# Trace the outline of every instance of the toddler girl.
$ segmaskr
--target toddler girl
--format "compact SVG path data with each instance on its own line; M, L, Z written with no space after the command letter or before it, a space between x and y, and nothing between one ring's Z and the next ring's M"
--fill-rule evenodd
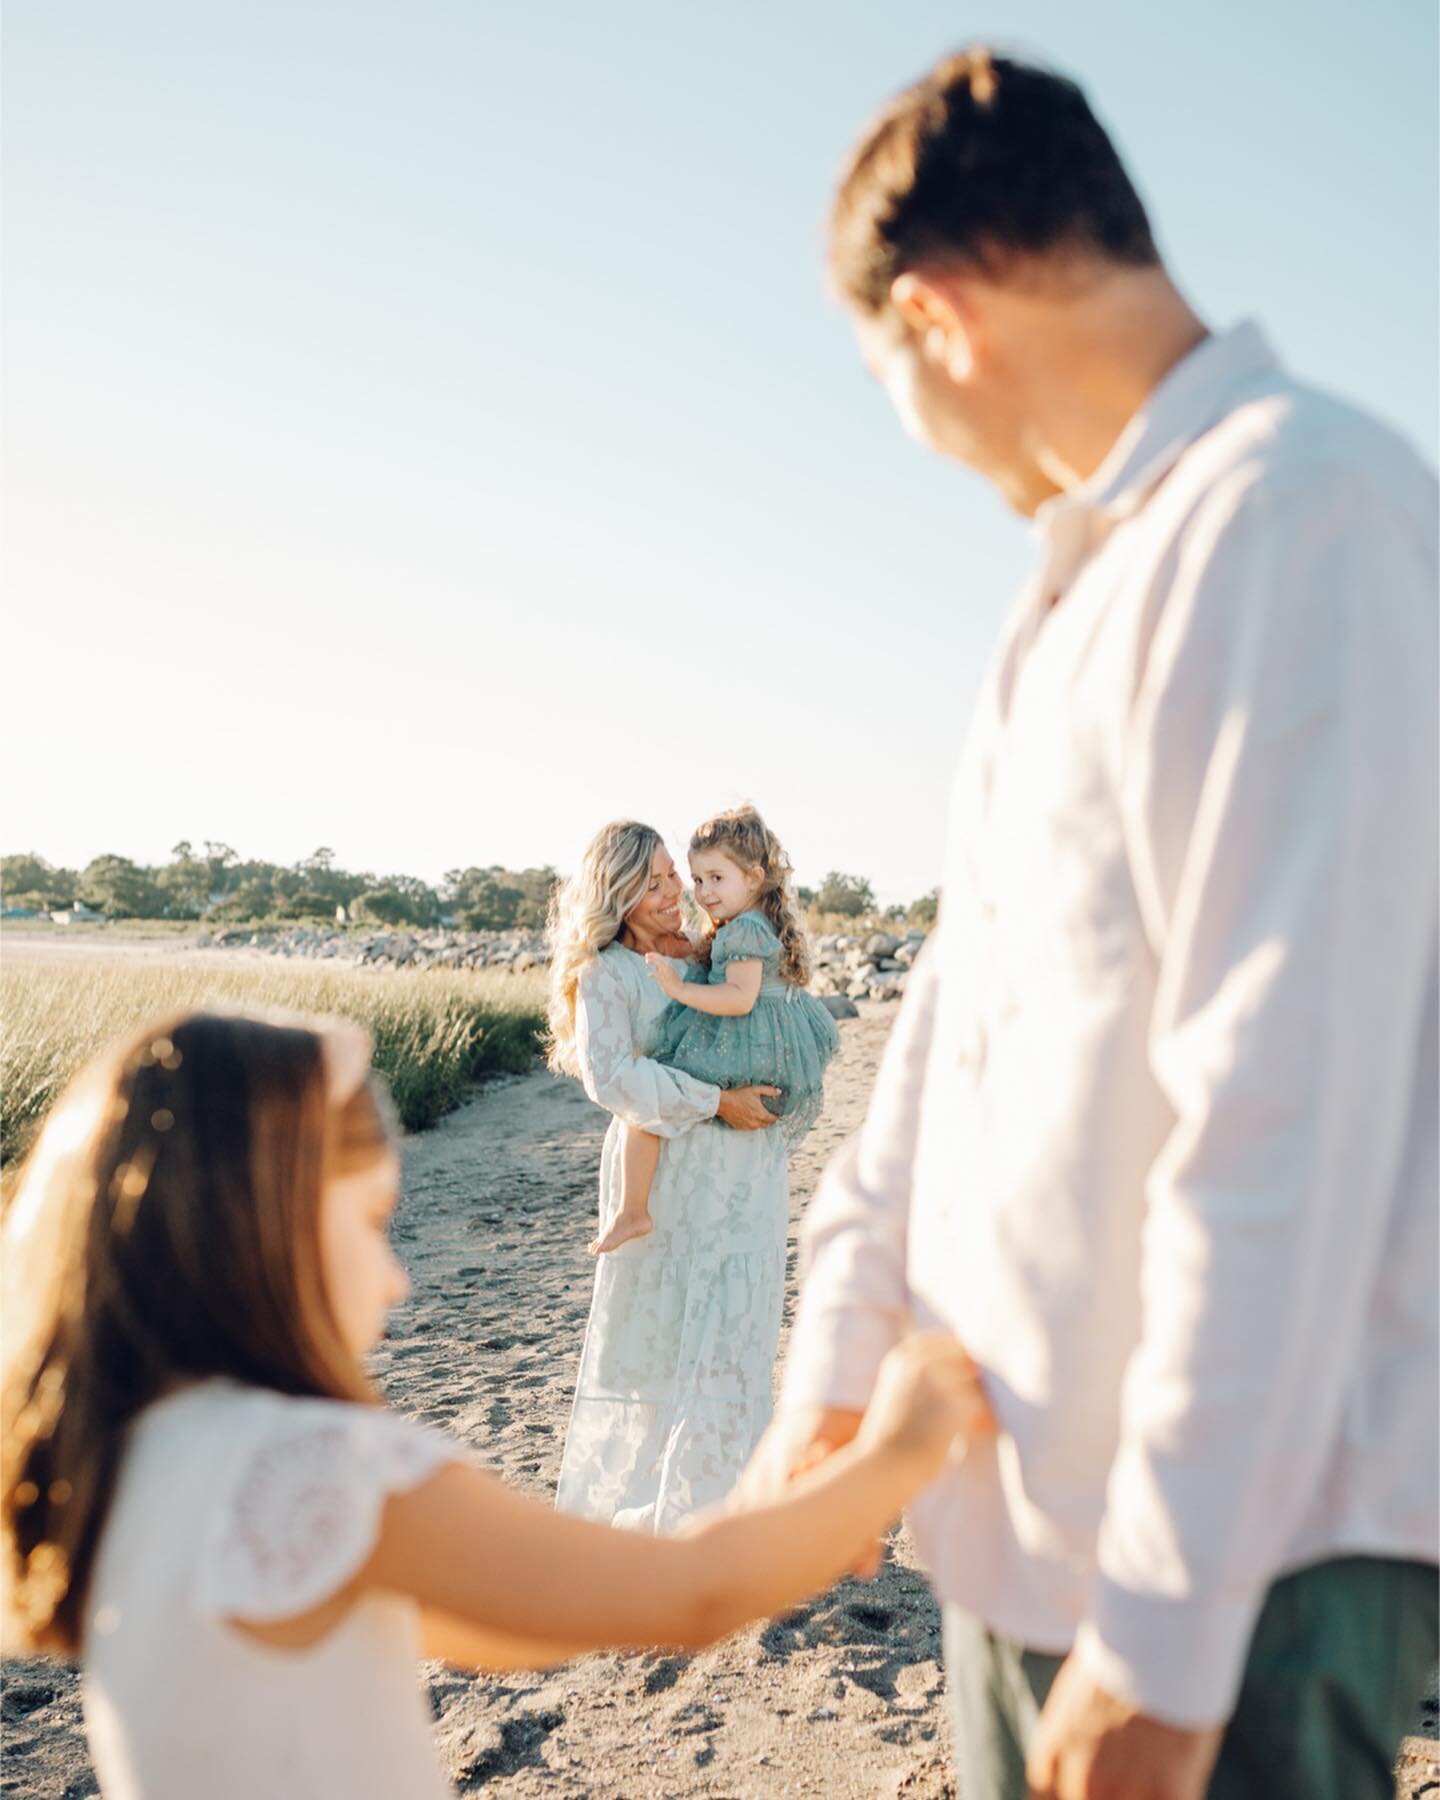
M972 1368L952 1338L911 1337L888 1358L858 1438L774 1504L702 1520L691 1536L670 1539L610 1530L517 1495L475 1465L458 1442L387 1410L361 1367L407 1284L386 1236L400 1169L382 1101L368 1078L369 1042L355 1027L192 1013L147 1030L88 1068L63 1098L34 1151L4 1225L3 1471L0 1482L6 1646L81 1655L93 1762L108 1800L437 1797L446 1793L414 1664L421 1653L483 1668L544 1666L600 1646L701 1645L834 1579L940 1466L957 1431L986 1418Z
M716 929L710 942L708 964L681 976L669 958L648 954L649 970L672 1002L653 1059L723 1088L755 1085L779 1088L781 1128L793 1144L815 1123L821 1109L823 1072L840 1044L832 1015L804 988L810 973L809 949L789 881L791 863L755 809L747 806L714 817L696 831L688 847L695 899ZM621 1206L607 1231L590 1245L592 1254L602 1254L653 1230L648 1198L659 1158L660 1138L627 1125L623 1136Z

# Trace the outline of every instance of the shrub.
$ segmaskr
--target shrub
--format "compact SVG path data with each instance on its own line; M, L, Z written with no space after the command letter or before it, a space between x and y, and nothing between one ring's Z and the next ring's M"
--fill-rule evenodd
M22 906L38 911L46 912L70 906L76 898L78 878L74 871L56 867L31 853L0 856L0 887L7 905Z
M446 872L443 892L446 905L459 926L472 930L534 929L544 926L551 892L557 879L556 871L550 866L513 871L497 866L457 869Z
M378 887L358 896L348 908L348 917L354 923L373 923L386 926L425 926L434 923L438 910L434 892L418 884L408 888L394 884Z
M875 905L873 889L869 881L860 877L832 871L825 878L817 892L813 903L816 911L823 914L836 914L847 917L857 917L870 913Z
M141 868L127 858L107 854L93 859L78 878L77 897L109 917L161 918L166 914L166 896L147 869Z

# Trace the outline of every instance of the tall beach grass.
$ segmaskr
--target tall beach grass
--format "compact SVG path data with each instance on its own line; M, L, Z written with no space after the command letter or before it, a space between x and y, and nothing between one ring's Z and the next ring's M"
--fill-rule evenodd
M283 1007L307 1013L342 1015L365 1025L375 1040L375 1064L389 1083L401 1121L409 1131L424 1128L460 1102L472 1080L487 1073L524 1071L534 1059L544 1012L544 975L318 969L302 964L220 966L162 961L48 961L26 958L0 970L0 1160L11 1167L33 1139L46 1113L72 1074L97 1050L155 1015L205 1005Z

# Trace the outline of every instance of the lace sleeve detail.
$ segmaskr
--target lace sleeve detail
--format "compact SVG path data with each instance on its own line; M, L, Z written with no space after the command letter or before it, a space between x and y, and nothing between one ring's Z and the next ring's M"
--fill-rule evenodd
M585 1091L592 1100L631 1125L662 1137L675 1137L695 1124L715 1117L720 1092L715 1086L636 1054L630 1010L614 971L599 958L581 973L577 994L576 1017L577 1048Z
M754 913L745 913L721 927L714 937L711 956L711 971L719 971L732 960L761 960L767 973L771 973L777 965L781 947L778 937L767 921Z
M378 1408L343 1402L286 1399L276 1404L274 1418L242 1459L219 1512L200 1570L199 1599L202 1613L263 1623L298 1615L325 1601L354 1577L373 1551L384 1504L389 1495L411 1491L446 1463L466 1460L465 1447L444 1434Z

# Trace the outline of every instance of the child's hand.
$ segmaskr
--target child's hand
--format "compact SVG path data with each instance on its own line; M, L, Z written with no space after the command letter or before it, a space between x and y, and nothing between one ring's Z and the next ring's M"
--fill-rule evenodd
M915 1460L922 1482L938 1471L948 1456L961 1451L967 1439L992 1433L996 1426L975 1365L957 1338L940 1331L909 1336L888 1353L878 1372L876 1385L860 1427L857 1442Z
M682 978L669 961L661 955L652 952L646 954L645 960L650 973L667 996L674 1000L683 990L684 983Z

